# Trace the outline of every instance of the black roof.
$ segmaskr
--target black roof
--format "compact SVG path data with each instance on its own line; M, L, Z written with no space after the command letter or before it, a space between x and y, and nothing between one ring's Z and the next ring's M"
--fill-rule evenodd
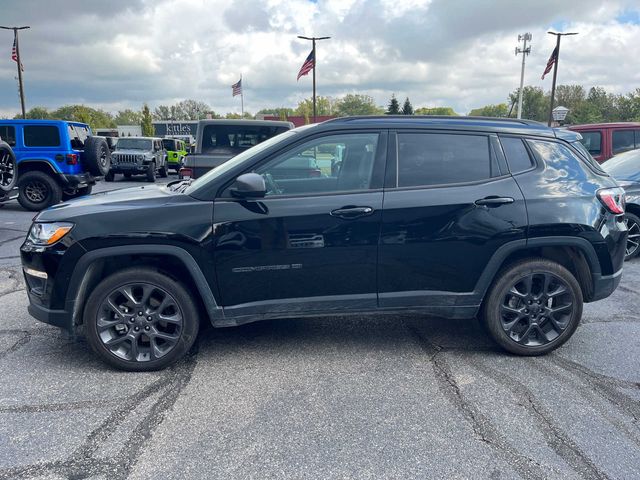
M526 134L552 137L556 136L553 129L537 121L520 119L483 117L451 116L434 116L383 115L379 116L364 116L340 117L326 121L319 125L329 128L339 125L347 125L351 127L360 127L401 128L423 127L454 130L458 129L502 133Z

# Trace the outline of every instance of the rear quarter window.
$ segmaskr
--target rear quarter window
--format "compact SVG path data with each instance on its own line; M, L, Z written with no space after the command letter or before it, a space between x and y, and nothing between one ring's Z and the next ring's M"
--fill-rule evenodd
M552 182L560 180L573 180L577 182L586 180L591 176L588 174L591 170L586 164L572 149L562 143L543 140L538 140L528 139L527 142L537 159L545 166L544 175L547 181Z
M15 128L14 126L0 126L0 138L10 146L14 147L16 145Z
M56 126L44 125L24 125L24 144L28 147L51 147L60 146L60 137L58 128Z

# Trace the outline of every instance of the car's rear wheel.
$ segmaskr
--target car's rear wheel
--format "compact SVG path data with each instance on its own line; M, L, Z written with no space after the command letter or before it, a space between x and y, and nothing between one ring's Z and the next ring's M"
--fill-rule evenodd
M558 263L543 259L530 259L515 263L500 272L485 301L482 312L482 320L491 336L498 344L511 353L530 356L546 354L566 342L575 331L581 319L583 304L582 292L577 281L570 271Z
M628 230L628 234L625 252L625 261L630 260L640 254L640 217L632 213L629 212L625 214L625 222Z
M63 192L59 184L49 175L43 172L37 171L33 171L23 174L20 178L18 184L18 189L19 193L18 200L22 207L31 211L39 211L44 209L61 201Z
M87 302L84 317L88 342L101 359L117 368L130 371L146 371L164 368L181 358L192 346L196 338L199 326L198 309L185 287L167 276L149 268L132 268L114 274L105 279L94 289Z
M9 145L4 142L0 142L0 192L9 192L14 188L17 181L17 164L15 155Z

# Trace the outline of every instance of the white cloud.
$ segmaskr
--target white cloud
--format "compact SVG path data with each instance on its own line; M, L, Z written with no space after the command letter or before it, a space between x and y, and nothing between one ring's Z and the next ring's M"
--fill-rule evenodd
M30 24L32 29L23 33L21 39L28 106L42 105L53 108L66 103L84 103L112 110L127 107L139 108L143 101L153 106L188 98L205 101L218 112L239 111L239 99L232 99L230 87L242 73L246 90L246 108L253 111L265 107L292 105L311 94L311 78L294 79L311 46L297 39L296 35L330 35L332 39L318 44L318 94L336 97L350 92L370 94L383 106L394 91L399 98L409 97L415 106L452 106L460 113L490 103L503 102L519 81L519 59L513 54L518 33L533 33L532 54L527 60L526 83L548 88L551 80L539 80L555 40L545 32L554 27L581 32L579 36L564 38L561 52L559 82L598 85L621 94L640 87L640 74L633 59L640 37L640 25L618 21L621 12L640 9L638 0L538 0L534 2L450 0L332 0L317 3L305 0L210 0L118 1L107 4L74 0L51 2L28 0L4 0L3 23ZM11 33L0 34L0 113L13 115L18 109L15 80L15 63L10 61Z

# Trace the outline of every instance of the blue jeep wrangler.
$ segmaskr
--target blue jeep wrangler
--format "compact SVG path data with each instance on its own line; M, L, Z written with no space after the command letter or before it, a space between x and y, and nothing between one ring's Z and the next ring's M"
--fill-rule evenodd
M109 171L111 158L107 142L103 137L94 137L89 126L81 123L57 120L0 120L0 137L13 149L17 162L18 201L27 210L38 211L65 200L89 194L98 177L102 177Z

